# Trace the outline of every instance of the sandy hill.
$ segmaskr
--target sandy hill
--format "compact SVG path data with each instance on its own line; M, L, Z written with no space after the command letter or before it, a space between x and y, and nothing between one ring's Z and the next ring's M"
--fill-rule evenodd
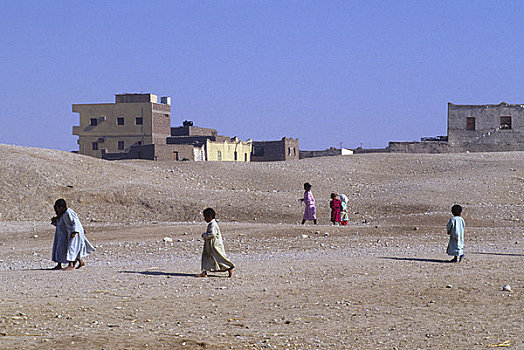
M326 223L329 217L329 196L331 192L343 193L350 197L351 221L361 223L379 224L387 221L415 225L421 215L438 222L448 216L450 206L455 203L462 204L469 219L487 225L496 220L505 220L510 225L524 219L524 152L451 154L373 154L309 159L291 162L253 163L118 161L110 162L67 152L7 145L0 145L0 220L48 220L52 214L52 204L57 198L64 197L84 220L95 222L168 221L187 221L200 220L200 211L207 206L215 207L223 221L291 223L300 221L303 209L296 200L303 195L302 184L307 181L312 183L321 222Z

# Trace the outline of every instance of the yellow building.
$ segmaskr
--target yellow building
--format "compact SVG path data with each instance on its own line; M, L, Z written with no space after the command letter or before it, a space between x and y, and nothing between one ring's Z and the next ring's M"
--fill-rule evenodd
M236 137L232 138L220 136L215 141L208 139L206 141L206 157L208 161L228 161L251 162L252 140L250 139L244 142Z
M80 126L73 126L73 134L78 135L79 153L95 157L102 158L102 153L124 153L129 152L132 146L137 146L153 144L166 144L166 138L170 136L170 108L171 101L170 97L162 97L159 104L158 96L153 94L116 94L114 103L88 104L73 104L72 111L80 114Z

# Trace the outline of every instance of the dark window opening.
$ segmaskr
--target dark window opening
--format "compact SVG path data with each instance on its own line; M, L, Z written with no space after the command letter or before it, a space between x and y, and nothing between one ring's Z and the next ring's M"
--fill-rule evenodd
M500 129L510 129L512 128L511 121L511 116L501 116L500 119Z
M234 160L237 161L238 155L236 150L234 153Z
M141 117L137 117L136 120L136 125L142 125L143 123L143 118Z
M93 126L97 126L98 121L99 120L95 118L91 118L90 121L90 125Z
M92 150L98 150L98 142L92 142Z
M118 150L124 150L124 141L118 141Z
M466 130L476 130L475 119L475 117L467 117L466 120Z
M179 159L179 152L177 151L173 151L173 160L178 161Z
M120 117L118 118L117 119L117 125L124 125L124 118Z
M222 160L222 154L220 150L217 152L217 156L219 161Z
M245 153L244 157L244 161L247 162L248 162L248 153Z

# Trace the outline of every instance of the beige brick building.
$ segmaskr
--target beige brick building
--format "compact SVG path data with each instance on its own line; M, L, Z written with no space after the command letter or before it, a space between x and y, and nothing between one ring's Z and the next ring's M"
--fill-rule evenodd
M103 159L102 153L125 153L130 151L132 146L155 144L166 145L166 138L171 135L170 116L170 97L162 97L158 103L158 96L153 94L116 94L114 103L88 104L73 104L72 110L80 115L80 126L73 126L73 134L78 135L79 153Z

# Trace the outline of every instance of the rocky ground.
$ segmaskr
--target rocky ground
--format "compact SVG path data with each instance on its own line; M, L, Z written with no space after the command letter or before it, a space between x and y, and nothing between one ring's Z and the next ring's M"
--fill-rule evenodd
M165 163L140 161L108 162L64 152L0 145L0 343L1 349L195 349L202 348L215 349L390 349L443 348L480 349L506 345L514 350L524 348L523 264L524 260L524 152L432 155L376 154L302 160L288 163ZM47 270L54 229L49 225L54 199L64 197L85 223L87 235L98 250L86 259L87 267L69 272ZM237 266L237 277L228 280L223 273L203 280L192 276L200 271L201 234L206 227L199 214L208 205L217 209L227 251ZM453 203L463 204L466 223L466 260L459 264L447 263L445 226ZM350 199L351 227L328 226L328 198L331 191L345 193ZM304 181L311 181L318 206L320 225L297 225L303 209L298 202Z

